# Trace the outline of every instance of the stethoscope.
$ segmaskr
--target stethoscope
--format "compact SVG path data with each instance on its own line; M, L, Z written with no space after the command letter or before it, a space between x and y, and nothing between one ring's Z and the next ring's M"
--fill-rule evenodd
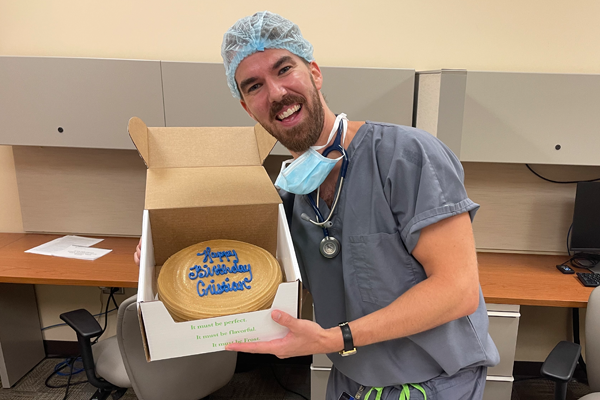
M328 217L325 219L319 209L320 186L317 190L317 197L316 204L311 194L307 195L309 201L316 214L317 221L312 220L306 213L301 214L302 219L322 228L324 236L320 243L319 248L321 254L326 258L334 258L341 252L341 243L334 237L329 235L328 228L333 227L332 217L340 196L349 161L347 154L341 143L344 121L340 120L336 136L333 144L325 149L321 155L326 156L333 151L338 151L342 154L343 158L342 164L339 176L339 184L336 191L336 195Z

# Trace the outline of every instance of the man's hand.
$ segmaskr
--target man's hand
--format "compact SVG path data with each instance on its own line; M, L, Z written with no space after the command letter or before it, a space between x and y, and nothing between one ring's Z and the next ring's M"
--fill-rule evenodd
M134 253L134 259L135 263L139 266L140 262L141 250L141 245L142 241L140 237L140 240L138 244Z
M246 343L233 343L226 346L225 350L253 353L273 354L282 359L290 357L334 352L343 349L343 341L341 330L337 327L329 329L323 329L317 324L309 320L297 319L284 312L275 309L271 314L272 319L279 324L286 327L291 331L283 338L266 342Z

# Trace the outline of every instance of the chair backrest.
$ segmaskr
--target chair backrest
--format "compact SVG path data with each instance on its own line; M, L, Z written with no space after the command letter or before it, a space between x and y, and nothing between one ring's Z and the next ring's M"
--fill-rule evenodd
M119 346L127 372L136 395L141 400L162 400L166 399L195 400L205 397L227 384L233 375L237 359L237 353L225 351L159 361L147 362L143 345L137 309L136 296L132 296L120 305L118 314L117 335Z
M596 287L592 292L589 298L586 314L586 324L585 328L586 340L585 354L589 385L593 392L600 392L600 287Z

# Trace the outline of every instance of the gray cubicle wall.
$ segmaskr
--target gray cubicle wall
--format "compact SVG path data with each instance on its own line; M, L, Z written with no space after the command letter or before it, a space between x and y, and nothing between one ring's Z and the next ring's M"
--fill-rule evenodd
M322 67L323 83L322 91L331 110L336 113L345 112L351 120L369 120L411 125L413 108L415 71L410 69L349 68L343 67ZM163 62L162 67L166 122L167 126L251 126L255 123L242 108L238 100L233 98L226 83L223 65L219 63ZM278 144L271 154L289 155L288 151Z
M345 112L351 120L364 120L383 121L411 126L414 95L414 70L408 69L351 68L343 67L322 67L323 83L322 91L330 108L336 113ZM255 123L242 108L238 100L232 97L226 82L223 64L201 63L169 62L162 61L162 67L166 122L166 126L251 126Z
M137 235L141 229L141 212L144 200L145 167L126 132L127 123L130 117L135 115L144 119L149 125L164 126L164 117L160 61L35 57L0 57L0 58L0 144L12 145L15 162L24 229L30 232L76 232L94 234Z
M127 60L41 57L21 57L1 56L0 61L0 131L1 144L15 145L117 149L136 149L125 132L129 117L136 116L142 118L150 126L164 126L160 62Z
M256 123L244 110L237 99L233 98L227 84L223 64L217 63L171 62L161 61L164 93L164 103L166 126L171 127L226 126L252 126Z
M600 165L600 74L559 74L469 71L461 70L443 70L418 73L418 88L416 125L434 133L458 155L461 161L477 162L520 163L574 165Z
M251 126L256 124L229 93L222 64L179 62L61 58L0 57L0 108L11 111L0 113L0 145L13 145L24 227L28 232L44 232L121 235L140 235L144 200L145 166L134 148L126 131L127 121L131 116L139 116L149 126ZM345 112L353 120L369 119L411 125L414 88L414 70L323 67L324 82L323 91L333 112ZM290 155L283 147L277 147L272 154Z
M345 112L349 119L357 121L367 120L399 124L411 126L413 109L415 73L413 69L354 68L345 67L322 67L323 81L322 92L330 109L336 113Z

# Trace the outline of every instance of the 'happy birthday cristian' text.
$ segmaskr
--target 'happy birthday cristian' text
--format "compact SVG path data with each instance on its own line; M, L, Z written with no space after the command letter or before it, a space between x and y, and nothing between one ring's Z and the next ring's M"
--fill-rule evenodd
M197 254L197 256L204 256L203 260L200 265L195 265L191 267L188 276L191 280L197 280L197 291L199 296L202 297L209 295L216 295L228 292L241 291L252 288L249 284L252 280L251 264L239 264L239 257L234 249L225 251L213 252L209 246L202 252ZM222 275L242 273L248 272L250 276L238 281L230 281L229 277L220 283L215 283L215 279L210 279L210 283L206 284L202 279ZM225 263L232 263L231 266Z

